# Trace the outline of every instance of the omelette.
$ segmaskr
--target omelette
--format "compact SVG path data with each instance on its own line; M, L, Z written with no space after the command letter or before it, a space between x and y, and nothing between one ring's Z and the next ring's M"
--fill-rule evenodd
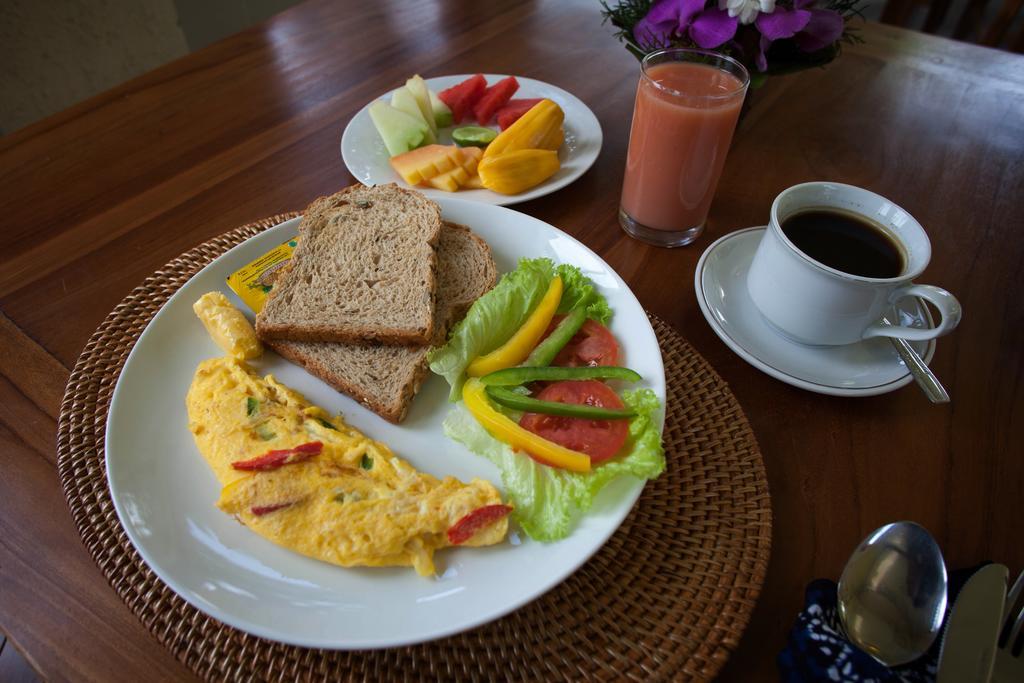
M197 369L186 399L190 428L198 448L223 487L216 506L268 540L306 556L343 566L412 566L421 575L435 574L434 551L452 545L483 546L500 542L507 535L509 506L503 505L498 490L489 482L476 478L467 484L449 476L440 480L416 469L393 454L384 444L374 441L269 376L261 378L241 359L229 356L203 361Z

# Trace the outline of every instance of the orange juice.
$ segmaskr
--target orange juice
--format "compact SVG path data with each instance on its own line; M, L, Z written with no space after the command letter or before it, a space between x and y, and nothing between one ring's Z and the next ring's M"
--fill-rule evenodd
M683 61L664 61L644 68L636 96L621 203L621 209L647 233L636 236L658 242L656 231L693 233L689 240L663 243L681 244L696 238L706 219L725 160L746 90L746 73L740 72L741 78L713 65Z

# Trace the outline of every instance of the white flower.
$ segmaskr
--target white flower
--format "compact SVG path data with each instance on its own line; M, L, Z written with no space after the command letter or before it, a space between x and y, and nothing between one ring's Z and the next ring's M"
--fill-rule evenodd
M738 17L740 23L745 25L753 22L759 13L773 13L775 6L775 0L718 0L719 9L727 9L730 17Z

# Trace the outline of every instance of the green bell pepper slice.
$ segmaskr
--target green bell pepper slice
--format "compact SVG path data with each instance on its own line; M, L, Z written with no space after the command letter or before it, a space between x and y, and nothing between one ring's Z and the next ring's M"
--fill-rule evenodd
M600 420L627 419L636 415L635 411L627 409L610 409L592 406L540 400L520 394L499 386L487 386L486 392L490 399L499 404L515 410L573 418Z

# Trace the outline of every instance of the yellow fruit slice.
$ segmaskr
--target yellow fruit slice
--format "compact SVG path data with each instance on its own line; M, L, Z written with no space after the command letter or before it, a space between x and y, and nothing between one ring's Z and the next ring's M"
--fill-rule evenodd
M477 171L485 188L503 194L517 194L537 185L555 174L560 167L557 151L538 149L521 149L515 151L507 152L491 157L485 156L479 165Z
M484 153L485 159L497 156L509 152L526 149L557 149L557 147L548 147L556 142L560 147L561 141L560 132L564 118L564 114L561 108L551 100L545 99L535 105L495 138L487 147Z

